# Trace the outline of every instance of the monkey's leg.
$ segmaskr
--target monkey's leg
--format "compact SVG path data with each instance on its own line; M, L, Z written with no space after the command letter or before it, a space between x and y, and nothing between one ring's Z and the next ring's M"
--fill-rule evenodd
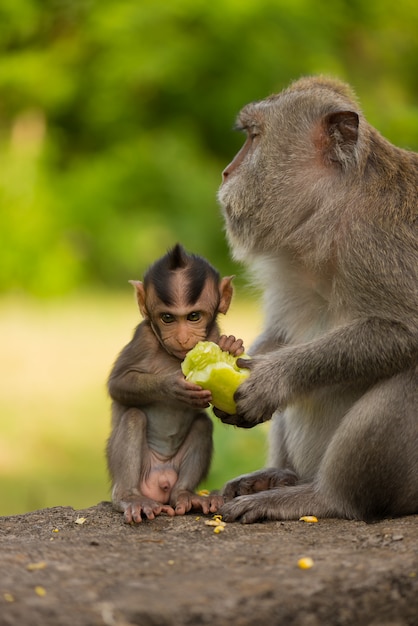
M377 384L366 393L361 398L346 415L329 446L320 467L318 478L319 488L328 501L332 501L342 516L368 520L391 516L418 513L418 390L417 383L418 367L412 369Z
M226 501L241 495L246 495L272 489L280 486L293 485L297 482L298 477L294 471L291 463L288 458L285 442L283 418L282 414L278 412L272 417L269 435L270 439L270 449L269 454L268 467L257 471L239 476L227 482L222 488L221 493L224 497Z
M173 460L178 468L178 480L173 489L170 501L175 508L176 514L183 514L194 508L199 508L204 513L216 512L223 502L223 498L215 493L208 496L199 496L193 492L200 482L208 475L213 449L212 435L213 425L211 420L206 413L200 413L195 419L185 440Z
M115 509L124 513L125 521L129 523L133 521L140 522L143 514L149 519L153 519L157 515L163 512L174 516L174 510L170 506L159 503L144 496L139 489L142 473L146 471L149 460L149 452L146 437L147 418L144 412L135 408L131 408L124 411L115 411L113 418L113 428L107 446L107 456L109 469L112 480L112 502Z
M296 473L289 469L278 469L273 467L269 467L251 473L242 475L227 482L221 490L221 495L227 500L240 496L252 494L268 490L274 489L280 486L286 486L295 485L298 479Z
M262 519L297 519L304 514L312 514L318 517L338 517L368 520L386 516L418 513L418 453L416 445L418 438L418 421L417 417L418 395L416 380L417 372L413 370L379 383L366 393L347 413L328 446L315 481L238 497L225 504L220 510L226 521L240 520L246 524Z
M313 483L306 483L293 486L280 487L248 495L240 496L224 504L220 510L225 522L229 522L238 520L244 523L251 523L261 520L285 520L298 519L304 515L314 515L318 517L341 517L324 499Z

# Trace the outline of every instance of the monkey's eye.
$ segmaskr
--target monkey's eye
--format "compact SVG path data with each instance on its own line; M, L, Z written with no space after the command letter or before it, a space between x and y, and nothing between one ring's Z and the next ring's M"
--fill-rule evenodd
M190 313L187 317L188 321L195 322L199 321L201 318L201 313L198 311L197 311Z
M246 127L245 131L249 139L253 140L259 136L260 134L260 130L258 126L254 124L247 127Z
M174 322L175 320L175 316L169 313L162 313L160 316L161 321L165 324L170 324Z

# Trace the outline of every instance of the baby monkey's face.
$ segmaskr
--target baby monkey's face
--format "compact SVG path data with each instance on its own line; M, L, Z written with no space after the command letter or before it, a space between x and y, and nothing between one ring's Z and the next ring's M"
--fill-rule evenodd
M171 292L173 296L173 302L168 305L159 299L153 287L148 290L146 301L146 308L154 330L168 353L183 361L188 351L192 349L198 342L206 339L209 331L216 319L219 296L216 285L210 280L205 284L199 296L194 302L190 303L187 297L187 286L181 273L176 273L171 279Z

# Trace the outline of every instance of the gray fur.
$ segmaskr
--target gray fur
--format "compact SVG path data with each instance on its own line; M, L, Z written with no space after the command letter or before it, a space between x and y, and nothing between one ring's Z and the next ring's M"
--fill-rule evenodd
M300 483L243 496L239 478L226 485L223 493L232 500L221 509L227 520L292 519L304 514L367 519L418 512L418 255L417 224L418 154L394 147L366 121L349 87L336 81L314 77L301 79L279 94L245 107L238 120L249 136L241 153L227 166L219 195L231 249L236 259L246 262L264 288L265 329L250 351L254 356L250 376L237 393L237 416L223 416L223 421L248 428L274 417L270 437L270 466L295 471Z

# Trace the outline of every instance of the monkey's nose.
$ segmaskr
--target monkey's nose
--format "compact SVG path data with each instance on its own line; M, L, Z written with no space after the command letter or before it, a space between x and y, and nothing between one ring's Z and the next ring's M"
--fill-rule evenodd
M229 175L229 172L228 167L224 169L222 173L222 182L225 182Z

